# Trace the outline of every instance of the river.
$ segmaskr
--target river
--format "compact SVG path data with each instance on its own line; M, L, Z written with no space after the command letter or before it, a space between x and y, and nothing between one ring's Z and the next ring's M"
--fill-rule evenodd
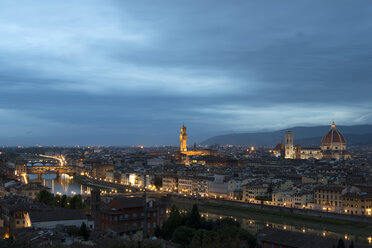
M372 227L364 228L366 227L358 227L357 225L349 226L345 226L321 222L300 220L295 218L288 218L266 214L260 213L243 212L223 209L224 210L204 206L200 206L199 209L202 216L208 220L214 220L228 217L234 219L240 223L242 227L246 229L253 234L255 234L261 229L268 227L291 231L314 234L319 236L335 238L337 239L341 237L344 239L353 240L356 242L372 244ZM192 206L185 206L185 204L176 204L182 211L189 211Z
M339 238L341 237L359 242L372 244L372 228L366 228L355 226L343 226L313 221L306 221L293 218L285 218L266 214L248 213L236 211L223 210L200 206L200 213L207 219L215 220L219 218L231 217L235 219L241 223L242 227L255 234L259 230L266 227L269 227L293 231L313 234L326 237ZM72 196L76 194L86 195L90 193L91 188L82 185L74 181L72 177L64 174L57 179L55 174L46 174L42 176L42 184L50 188L51 189L51 193L56 194ZM176 204L181 209L184 211L191 209L191 205L188 206ZM29 175L30 181L37 180L37 175Z
M89 187L84 186L74 181L72 177L66 174L62 174L58 179L55 174L45 174L43 175L42 176L42 181L41 183L45 186L50 188L50 192L54 194L72 196L76 194L82 194L80 195L90 194L90 192L91 188ZM31 174L29 176L29 181L33 181L37 180L37 175Z

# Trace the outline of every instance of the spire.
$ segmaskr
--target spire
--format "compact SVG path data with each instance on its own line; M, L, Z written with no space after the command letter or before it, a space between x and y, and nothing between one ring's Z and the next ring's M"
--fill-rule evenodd
M333 119L331 127L333 129L337 128L336 127Z

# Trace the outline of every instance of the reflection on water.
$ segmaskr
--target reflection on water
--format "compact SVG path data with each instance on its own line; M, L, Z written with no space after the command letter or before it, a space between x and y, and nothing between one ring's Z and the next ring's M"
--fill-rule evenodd
M41 179L41 183L45 186L49 188L50 188L50 192L54 194L62 195L67 194L65 195L72 196L78 194L84 195L86 194L90 194L91 189L88 187L82 185L72 180L72 179L73 178L66 174L62 174L58 179L56 175L57 174L44 174ZM34 181L38 179L38 176L30 173L29 177L30 181Z
M299 223L290 222L285 220L278 222L273 221L270 216L266 216L266 219L261 216L258 218L249 218L239 217L228 215L223 215L214 213L206 212L201 212L202 217L204 217L208 220L215 220L224 218L228 217L240 222L243 228L247 229L250 232L255 234L261 229L266 227L298 232L315 234L319 236L328 237L337 239L341 238L349 240L353 240L357 242L366 243L372 243L372 234L367 230L361 230L361 228L357 228L342 226L337 230L339 228L332 228L332 226L320 225L312 225L308 223L302 222L304 223L298 222Z
M225 214L220 214L221 210L200 207L200 215L208 220L214 220L226 218L231 218L239 222L241 226L253 234L257 234L258 231L264 228L273 228L297 232L314 234L320 236L338 239L341 238L348 240L354 240L354 242L367 243L372 244L372 232L370 228L364 228L352 226L337 225L315 222L304 221L295 219L290 219L276 216L261 214L257 214L251 213L242 215L241 213L237 212L224 210ZM179 206L181 213L186 213L190 210L185 206ZM169 208L166 213L169 213ZM249 215L249 217L245 216Z

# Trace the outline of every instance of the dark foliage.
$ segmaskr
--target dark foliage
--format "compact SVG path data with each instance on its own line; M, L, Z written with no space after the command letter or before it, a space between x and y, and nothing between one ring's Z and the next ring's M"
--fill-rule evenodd
M192 228L199 229L201 226L201 217L199 213L198 208L196 204L194 204L189 216L187 217L186 222L186 226Z
M76 195L72 197L67 197L69 196L63 195L62 197L58 195L54 195L46 190L41 190L38 194L36 199L40 202L44 203L48 205L55 206L63 208L78 209L82 209L86 211L90 208L83 202L81 195Z
M185 248L191 247L210 248L227 247L231 248L244 246L247 247L256 247L256 237L252 235L246 230L240 227L238 222L231 218L219 219L215 221L207 221L199 215L198 207L195 204L189 214L181 214L177 207L173 206L170 212L170 214L162 229L155 230L155 234L157 237L161 237L179 244Z
M337 248L345 248L345 246L344 241L340 238L337 245Z
M82 222L79 232L79 235L82 236L83 236L84 240L87 241L89 237L90 233L89 230L88 230L86 225L85 222Z

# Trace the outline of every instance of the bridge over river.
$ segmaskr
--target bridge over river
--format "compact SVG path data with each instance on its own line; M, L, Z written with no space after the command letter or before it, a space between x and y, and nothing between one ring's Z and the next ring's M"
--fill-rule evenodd
M44 174L54 174L58 177L63 174L68 174L70 175L76 172L72 166L68 166L66 161L64 157L62 155L56 156L50 156L41 154L39 155L40 159L36 159L30 160L28 162L25 169L26 175L33 174L37 175L38 176L38 180L41 180L41 176Z

